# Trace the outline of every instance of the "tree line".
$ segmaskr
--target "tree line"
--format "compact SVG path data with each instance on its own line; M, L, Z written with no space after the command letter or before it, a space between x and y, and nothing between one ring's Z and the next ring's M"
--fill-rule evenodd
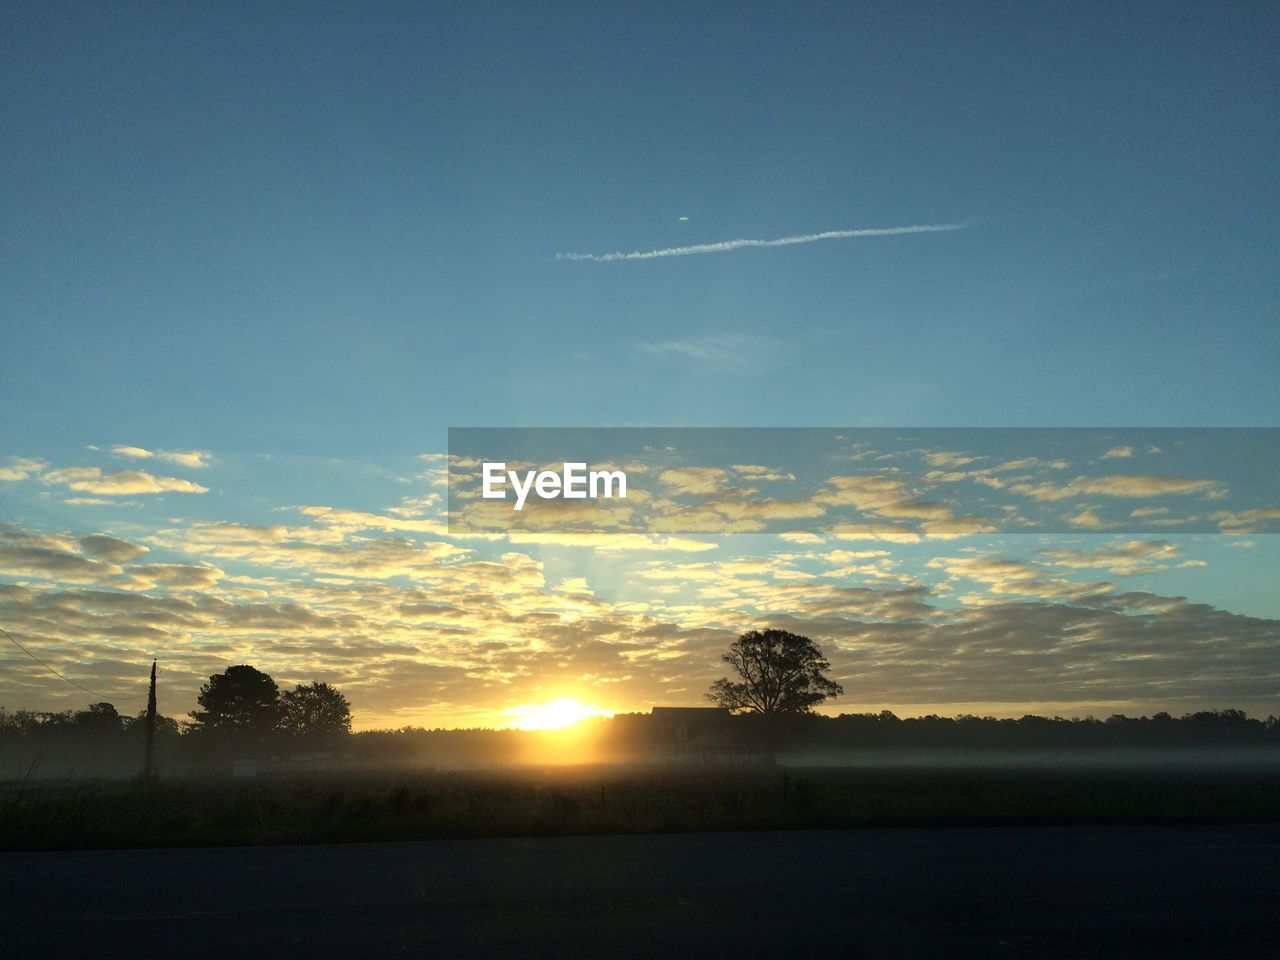
M198 708L181 720L157 714L155 722L155 743L162 761L213 759L230 754L252 756L301 751L337 750L351 733L351 709L347 698L336 688L322 681L298 685L283 692L271 676L248 665L237 665L210 676L197 693ZM11 776L24 765L41 763L103 768L134 766L142 755L148 719L145 709L134 716L121 714L111 702L98 702L82 710L7 712L0 706L0 776Z
M831 664L811 639L778 629L750 630L736 639L721 658L734 675L719 678L704 698L736 714L729 719L741 739L766 739L808 748L954 747L1008 747L1026 749L1120 745L1159 747L1215 744L1280 742L1280 718L1251 719L1237 709L1197 711L1176 719L1166 712L1136 718L1117 713L1103 720L1050 718L1030 715L1015 719L969 716L950 718L935 715L902 720L890 711L817 719L812 712L815 706L843 694L843 687L825 675Z

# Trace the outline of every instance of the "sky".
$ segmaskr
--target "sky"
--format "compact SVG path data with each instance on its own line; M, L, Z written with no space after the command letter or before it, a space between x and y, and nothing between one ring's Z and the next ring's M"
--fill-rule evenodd
M80 687L52 675L9 642L0 657L0 704L10 709L65 709L103 698L135 711L151 656L160 656L172 715L190 710L200 679L232 663L254 662L285 683L328 680L349 693L359 726L501 724L527 706L569 695L611 711L698 703L733 636L768 619L815 638L847 691L829 711L1110 713L1225 706L1279 713L1277 550L1269 534L1068 532L913 543L684 533L589 545L448 536L443 461L449 427L1273 427L1279 423L1277 10L1273 4L226 4L212 5L8 3L0 13L0 202L0 504L0 627ZM1071 461L1070 477L1092 477L1106 449Z

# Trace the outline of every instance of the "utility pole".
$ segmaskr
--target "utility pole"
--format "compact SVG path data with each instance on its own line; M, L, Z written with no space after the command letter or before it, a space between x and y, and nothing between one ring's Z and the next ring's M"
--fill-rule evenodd
M143 779L147 781L151 780L153 776L153 758L154 740L157 710L156 693L156 677L157 667L156 660L153 660L150 676L150 683L146 716L145 745L145 760L143 774Z

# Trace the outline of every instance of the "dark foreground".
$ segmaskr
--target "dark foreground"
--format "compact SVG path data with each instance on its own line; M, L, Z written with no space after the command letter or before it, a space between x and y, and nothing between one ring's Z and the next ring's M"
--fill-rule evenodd
M0 940L11 957L390 957L394 956L709 957L1224 957L1273 956L1280 939L1280 825L1251 826L890 829L719 834L644 835L316 846L1 854L0 863Z

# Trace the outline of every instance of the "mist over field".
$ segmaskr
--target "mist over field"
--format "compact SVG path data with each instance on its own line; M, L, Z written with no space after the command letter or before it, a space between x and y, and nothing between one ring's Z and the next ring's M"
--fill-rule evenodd
M915 769L936 771L986 769L1058 771L1108 771L1117 773L1155 771L1208 774L1219 771L1249 772L1272 772L1280 768L1280 745L1257 745L1253 746L1137 748L1126 747L1066 748L1031 750L1008 750L972 748L878 749L844 749L783 751L776 756L778 764L787 768Z

